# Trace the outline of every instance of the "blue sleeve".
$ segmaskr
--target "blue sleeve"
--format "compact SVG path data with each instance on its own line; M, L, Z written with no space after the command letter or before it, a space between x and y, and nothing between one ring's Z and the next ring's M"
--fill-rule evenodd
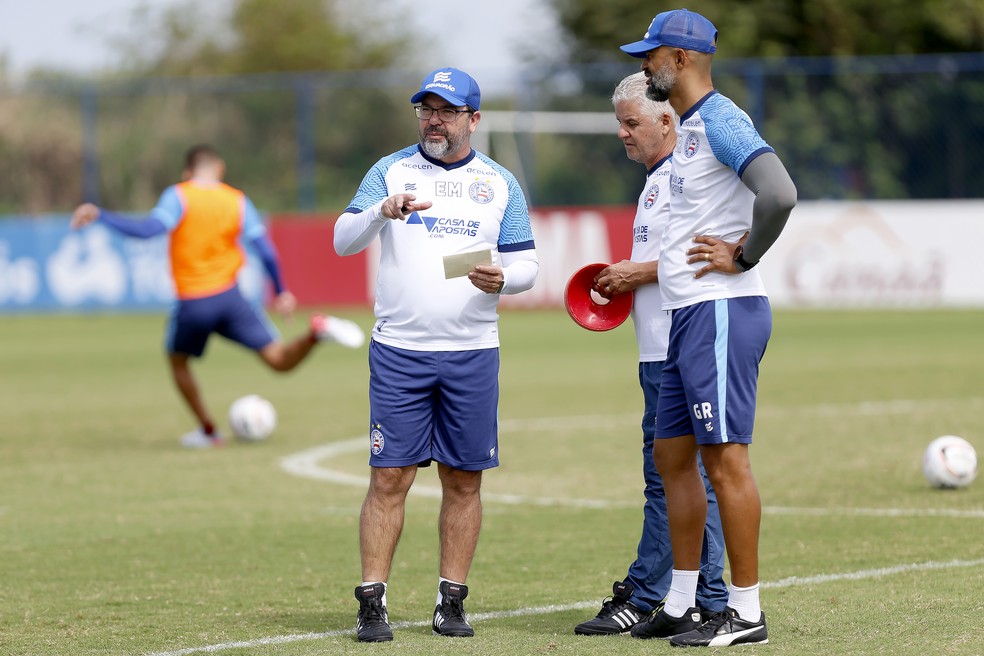
M285 290L280 270L278 257L272 243L265 235L262 234L249 241L256 250L274 286L276 293L279 294Z
M704 122L708 141L717 159L731 168L740 176L749 163L756 157L766 152L775 152L757 132L749 116L729 99L719 94L715 94L707 99L700 109L701 118Z
M177 226L184 214L184 208L180 197L175 186L169 186L162 194L151 214L163 224L168 231L173 231Z
M127 236L145 239L164 234L167 230L166 226L157 218L153 215L139 218L130 218L102 209L100 209L99 221Z
M498 242L498 248L500 252L505 252L525 250L534 248L534 240L525 196L519 184L511 174L506 174L509 197L502 221Z
M416 146L411 146L381 159L368 171L361 183L354 197L344 212L359 213L369 208L390 196L389 190L385 179L386 173L393 164L416 153Z
M245 196L242 234L244 239L248 241L253 241L266 234L266 227L259 212L249 198Z

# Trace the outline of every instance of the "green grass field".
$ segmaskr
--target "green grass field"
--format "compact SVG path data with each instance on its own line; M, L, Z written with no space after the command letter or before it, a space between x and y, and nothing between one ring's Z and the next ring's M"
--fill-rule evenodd
M4 655L222 654L232 656L323 654L647 654L672 652L666 642L574 637L573 625L592 615L632 560L641 524L640 395L631 325L601 335L579 329L561 312L513 312L502 315L501 467L485 475L485 520L466 604L478 634L471 640L448 640L429 635L437 581L437 499L424 493L436 486L434 471L422 470L408 503L406 528L395 561L388 597L397 640L381 646L355 642L355 587L359 582L357 523L365 485L367 406L366 352L325 346L292 375L273 375L237 348L215 340L197 371L218 416L240 395L258 392L276 404L281 424L269 441L201 453L181 450L176 439L193 425L168 380L161 349L163 316L11 316L0 319L0 649ZM984 479L956 492L929 489L919 469L923 447L938 434L962 434L984 454L984 311L781 312L763 365L753 463L763 500L761 573L771 644L740 649L742 654L813 654L978 655L984 652ZM300 322L281 326L288 336L304 329ZM349 313L366 329L370 315Z

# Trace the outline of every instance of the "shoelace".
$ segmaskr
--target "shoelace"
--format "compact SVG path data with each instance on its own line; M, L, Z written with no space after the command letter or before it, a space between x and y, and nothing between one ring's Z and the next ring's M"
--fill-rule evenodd
M596 618L605 619L625 609L629 602L629 600L625 598L617 596L604 599L600 612L599 612Z
M372 623L379 622L386 623L384 608L381 603L378 601L365 602L360 610L360 614L363 626Z
M464 614L462 602L460 600L452 598L445 598L441 605L441 615L444 617L445 621L453 619L464 622Z
M706 627L709 630L716 631L727 623L730 623L733 618L732 614L727 609L722 611L716 612L711 614L706 621L702 623L702 628Z
M661 601L655 606L648 616L647 619L648 622L652 622L663 608L665 603Z

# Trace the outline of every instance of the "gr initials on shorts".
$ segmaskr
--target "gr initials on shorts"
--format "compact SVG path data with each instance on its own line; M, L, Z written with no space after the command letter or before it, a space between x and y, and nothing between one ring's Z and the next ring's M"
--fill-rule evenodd
M772 331L772 316L769 302L766 296L748 296L702 302L673 311L667 359L663 368L657 412L656 439L694 435L698 444L752 443L759 366Z

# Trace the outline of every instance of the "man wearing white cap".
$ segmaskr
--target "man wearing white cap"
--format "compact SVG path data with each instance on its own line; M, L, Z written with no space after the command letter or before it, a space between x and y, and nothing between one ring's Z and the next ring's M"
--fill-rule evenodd
M439 523L440 573L432 630L436 635L468 637L474 634L462 607L468 592L465 582L477 545L482 515L480 492L482 471L498 466L497 422L499 347L497 306L500 295L524 292L534 285L538 268L527 203L515 176L486 156L472 149L469 138L481 122L479 85L470 75L456 68L442 68L430 73L410 100L418 119L418 143L380 159L370 170L335 227L334 246L340 256L359 252L379 238L380 256L376 286L375 321L369 350L370 448L370 484L359 521L362 582L354 591L359 604L357 631L360 642L392 641L386 606L387 581L404 520L404 502L418 469L436 460L443 493Z
M642 40L622 46L623 51L642 60L642 69L649 79L648 96L655 101L668 100L679 118L671 168L669 215L662 236L658 272L663 309L672 312L668 351L661 378L654 449L655 464L664 482L674 563L670 587L663 607L635 630L647 637L669 638L674 646L719 646L768 643L768 631L759 600L758 546L762 504L751 470L748 449L752 439L759 364L771 334L772 317L768 299L755 266L778 237L796 201L796 188L775 152L758 133L746 113L712 87L711 64L719 35L713 24L700 14L681 9L657 14ZM698 452L717 495L731 575L727 609L703 622L695 603L707 504L697 460Z

